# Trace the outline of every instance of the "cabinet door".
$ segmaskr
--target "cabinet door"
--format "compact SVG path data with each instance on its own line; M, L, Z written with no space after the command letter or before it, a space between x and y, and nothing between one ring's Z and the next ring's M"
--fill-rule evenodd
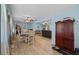
M56 23L56 46L60 48L64 47L63 46L63 22L60 22L60 21Z
M74 49L74 40L73 27L73 21L71 20L67 20L65 21L64 22L64 49L69 52L72 53L73 53Z

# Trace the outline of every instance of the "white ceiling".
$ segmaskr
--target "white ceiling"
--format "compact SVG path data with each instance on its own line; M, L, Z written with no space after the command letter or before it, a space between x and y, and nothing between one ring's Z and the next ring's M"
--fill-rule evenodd
M74 6L75 5L70 5L66 4L68 5L64 5L60 4L62 5L56 4L11 4L7 5L12 13L13 16L19 17L26 18L26 16L40 17L48 17L53 15L60 10L63 9L69 8Z

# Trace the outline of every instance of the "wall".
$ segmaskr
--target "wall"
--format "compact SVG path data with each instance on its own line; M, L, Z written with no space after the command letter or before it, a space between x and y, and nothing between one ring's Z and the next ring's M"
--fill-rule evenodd
M29 29L33 29L34 25L34 21L30 23L26 23L26 28Z
M78 18L79 14L79 5L74 5L73 7L69 8L65 8L61 10L53 15L52 16L52 22L51 20L52 24L52 44L55 45L55 22L59 20L61 20L62 22L63 18L68 17L73 17L75 19L74 28L74 34L75 44L75 48L79 48L79 25L78 27L79 23L79 19L78 21L79 17Z
M16 29L16 24L18 24L24 28L29 29L33 29L34 31L37 30L42 30L42 24L41 26L42 22L43 21L39 21L44 19L40 18L42 19L38 18L37 17L38 21L36 21L36 20L31 23L26 23L23 21L25 20L19 17L13 17L14 22L14 26ZM39 28L36 27L39 26Z
M13 17L14 22L13 20L14 24L13 22L14 26L16 32L16 24L20 25L22 28L27 29L33 29L34 22L30 23L28 23L24 22L24 20L20 18L16 17Z
M46 18L48 17L40 17L42 18L37 18L37 19L34 23L34 30L42 30L43 29L43 25L42 27L43 23L46 23L47 22L49 26L49 30L51 30L51 19L52 21L51 17ZM49 19L48 20L48 18L49 18ZM39 27L39 28L38 29L38 27Z
M34 30L42 30L42 28L41 23L37 22L34 22Z
M1 53L1 3L0 5L0 55Z

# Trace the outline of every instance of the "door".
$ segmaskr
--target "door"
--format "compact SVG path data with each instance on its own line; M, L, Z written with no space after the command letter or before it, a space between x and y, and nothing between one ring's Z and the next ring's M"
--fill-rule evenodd
M71 20L65 20L64 23L64 47L65 51L70 52L68 53L73 53L74 51L74 39L73 26L73 21Z
M56 46L60 48L64 47L63 46L63 22L59 21L60 22L56 22Z

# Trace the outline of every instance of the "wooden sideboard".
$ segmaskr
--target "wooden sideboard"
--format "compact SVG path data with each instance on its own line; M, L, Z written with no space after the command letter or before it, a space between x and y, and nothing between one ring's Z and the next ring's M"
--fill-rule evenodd
M49 38L51 38L51 31L49 30L42 30L42 36Z

